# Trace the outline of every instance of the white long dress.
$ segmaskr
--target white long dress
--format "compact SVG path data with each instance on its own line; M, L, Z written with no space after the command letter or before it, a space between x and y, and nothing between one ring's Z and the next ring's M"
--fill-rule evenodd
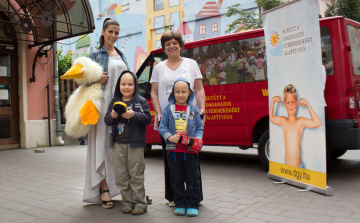
M104 116L106 115L108 106L111 100L114 96L114 92L117 81L122 72L127 69L125 64L119 55L118 57L109 57L108 71L109 79L104 88L104 94L102 104L102 108L98 122L95 126L92 127L88 135L87 159L86 166L86 173L84 195L83 201L87 202L96 203L101 203L101 198L99 190L101 181L106 178L107 183L109 187L111 197L118 195L120 192L116 186L114 171L112 160L110 143L111 137L111 126L106 126L104 122Z

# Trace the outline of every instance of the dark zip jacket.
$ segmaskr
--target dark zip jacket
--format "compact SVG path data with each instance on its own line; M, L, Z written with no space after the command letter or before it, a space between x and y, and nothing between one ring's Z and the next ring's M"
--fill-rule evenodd
M138 89L138 85L137 78L135 74L129 71L123 71L119 77L115 89L114 98L110 102L108 108L107 113L104 119L105 125L112 126L111 141L111 146L113 145L115 138L117 130L117 118L113 119L111 116L111 111L113 110L113 106L114 102L118 101L122 101L122 95L120 91L120 80L123 74L128 72L134 75L135 81L135 90L133 98L133 103L131 108L134 112L135 116L130 120L131 125L130 126L130 138L129 140L130 144L130 148L137 147L143 147L145 143L146 131L146 126L150 124L152 118L150 112L150 108L148 103L146 99L141 96L137 94Z

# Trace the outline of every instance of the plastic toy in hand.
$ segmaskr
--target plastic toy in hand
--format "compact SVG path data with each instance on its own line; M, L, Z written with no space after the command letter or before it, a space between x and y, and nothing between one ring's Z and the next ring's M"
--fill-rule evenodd
M199 152L202 148L203 144L203 140L199 138L190 137L186 135L182 134L180 134L180 138L178 144L182 146L184 146L191 150Z
M118 101L116 102L114 102L113 106L113 110L118 113L117 121L120 123L128 123L129 120L122 117L122 114L127 112L128 108L127 110L127 105L125 103Z

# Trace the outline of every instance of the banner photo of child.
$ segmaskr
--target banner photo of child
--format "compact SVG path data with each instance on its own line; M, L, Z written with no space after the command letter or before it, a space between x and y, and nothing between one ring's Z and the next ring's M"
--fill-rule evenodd
M263 14L267 61L268 90L269 94L269 119L270 147L269 174L301 183L318 187L326 189L326 155L324 95L324 82L322 70L322 54L319 23L316 0L301 0L287 3L275 10ZM264 63L255 53L255 66L252 70L255 80L263 76ZM286 21L280 18L287 18Z

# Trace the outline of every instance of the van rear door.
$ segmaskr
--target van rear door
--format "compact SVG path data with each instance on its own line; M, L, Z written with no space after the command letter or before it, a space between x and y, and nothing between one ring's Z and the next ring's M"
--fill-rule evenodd
M348 48L349 52L348 52L350 68L350 72L352 83L353 89L352 96L350 92L348 99L348 108L350 111L351 118L357 119L358 123L360 123L360 24L349 20L345 19L345 31L348 35Z

